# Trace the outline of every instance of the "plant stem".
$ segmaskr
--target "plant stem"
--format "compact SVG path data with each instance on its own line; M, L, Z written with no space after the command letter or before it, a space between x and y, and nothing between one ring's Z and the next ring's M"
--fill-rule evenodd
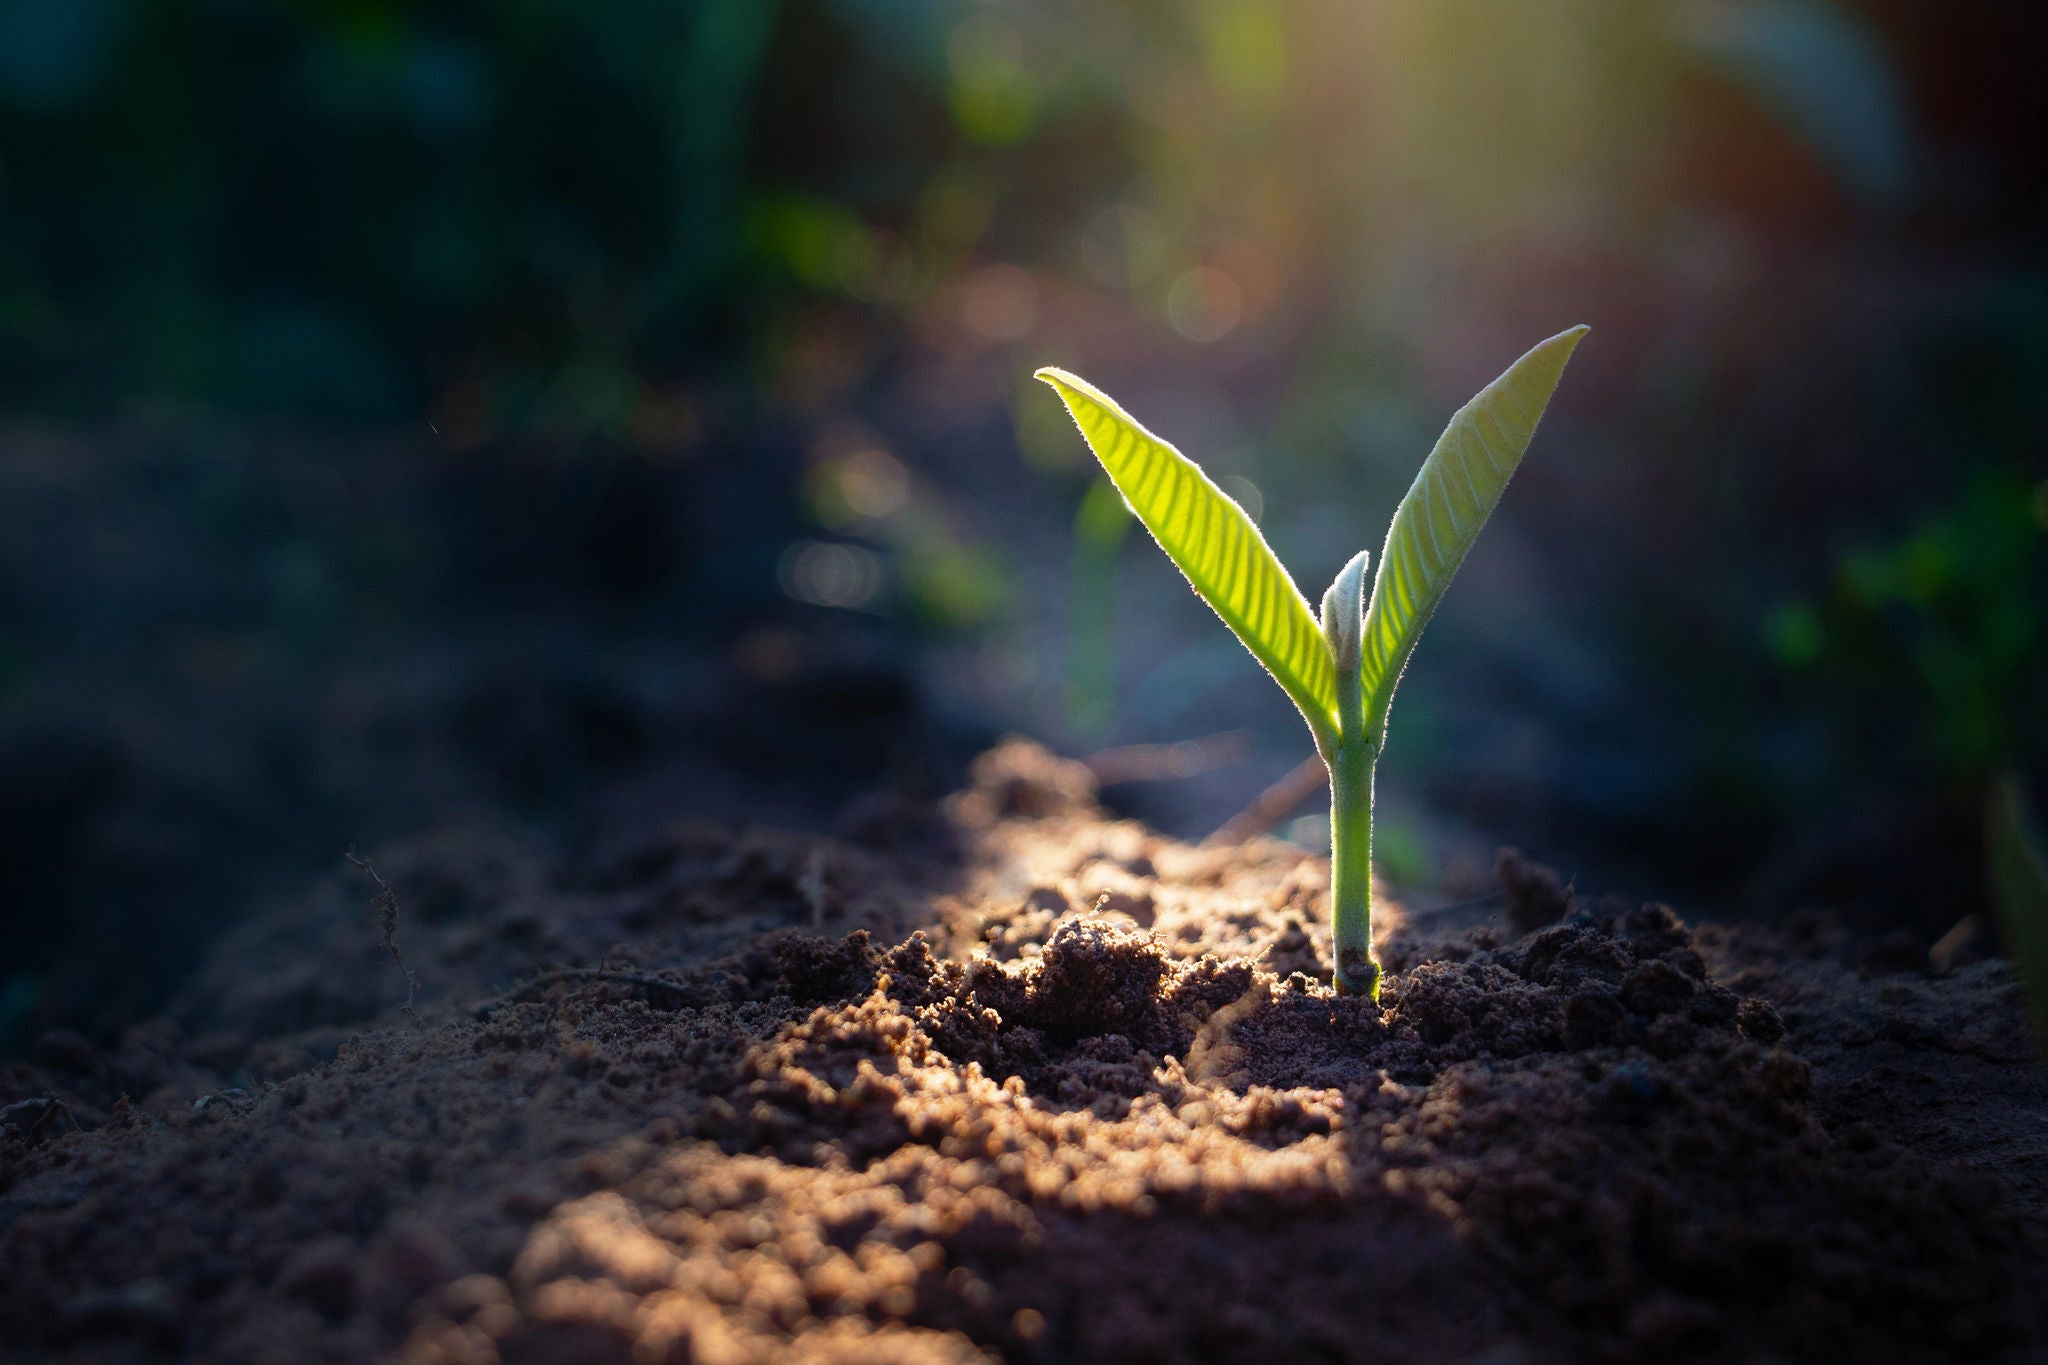
M1335 985L1340 994L1363 994L1378 1002L1381 970L1372 952L1371 921L1371 859L1373 785L1377 749L1362 737L1339 742L1331 769L1332 819L1332 927L1335 956Z
M1378 1003L1381 971L1372 951L1370 913L1373 779L1383 728L1367 725L1362 678L1365 571L1370 557L1362 551L1345 566L1324 596L1321 624L1335 670L1336 710L1334 731L1324 724L1316 726L1317 748L1329 769L1331 792L1332 876L1331 899L1335 986L1340 994L1363 995Z

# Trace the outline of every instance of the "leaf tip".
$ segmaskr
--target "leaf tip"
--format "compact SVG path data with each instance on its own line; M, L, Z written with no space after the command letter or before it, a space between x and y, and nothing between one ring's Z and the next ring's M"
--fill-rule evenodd
M1568 328L1543 342L1536 349L1540 350L1554 348L1562 351L1567 357L1591 330L1589 324L1581 323Z
M1551 391L1555 388L1578 345L1591 330L1589 325L1581 323L1566 329L1538 343L1489 386L1488 390L1513 383L1532 384L1541 391L1543 404L1547 404Z
M1043 366L1034 372L1034 377L1052 387L1079 421L1084 407L1098 409L1121 421L1137 425L1117 403L1090 382L1071 372L1055 366Z

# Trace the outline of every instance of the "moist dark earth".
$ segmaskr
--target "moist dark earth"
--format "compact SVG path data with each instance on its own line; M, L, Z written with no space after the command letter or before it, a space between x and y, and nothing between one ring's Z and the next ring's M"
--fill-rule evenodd
M1812 915L1777 929L1686 924L1667 907L1575 897L1543 869L1504 854L1494 900L1437 914L1380 906L1388 984L1380 1007L1329 990L1325 863L1281 842L1189 847L1101 813L1085 769L1013 742L982 757L969 787L936 809L875 801L833 838L696 822L562 862L501 835L443 836L385 850L234 934L158 1018L105 1049L57 1031L0 1076L0 1340L19 1361L798 1362L1140 1361L2015 1361L2048 1359L2048 1089L2008 963L1994 956L1905 952ZM378 878L391 889L402 969L381 936Z

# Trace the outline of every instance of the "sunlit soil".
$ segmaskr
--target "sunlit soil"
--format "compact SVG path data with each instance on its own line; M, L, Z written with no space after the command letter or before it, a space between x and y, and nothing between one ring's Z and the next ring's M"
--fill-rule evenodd
M1321 862L1282 842L1195 849L1101 817L1084 770L1015 744L988 756L943 813L877 805L836 840L696 825L558 869L497 838L426 840L381 862L400 904L399 940L421 989L415 1021L357 881L339 882L227 944L168 1022L7 1077L6 1096L56 1090L87 1131L7 1135L0 1149L0 1324L25 1359L533 1361L1441 1360L2022 1358L2048 1341L2027 1218L2040 1214L2047 1099L2005 964L1985 961L1942 978L1866 966L1851 936L1692 930L1662 906L1574 903L1537 869L1509 863L1498 903L1411 923L1384 905L1385 1010L1329 992Z

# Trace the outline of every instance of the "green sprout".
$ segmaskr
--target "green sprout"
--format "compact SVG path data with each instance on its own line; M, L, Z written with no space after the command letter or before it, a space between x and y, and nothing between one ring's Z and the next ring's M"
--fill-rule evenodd
M1330 777L1332 806L1332 926L1337 990L1378 999L1381 971L1372 949L1370 872L1373 783L1394 690L1427 622L1523 456L1573 350L1588 330L1582 324L1536 345L1455 414L1395 512L1367 604L1364 587L1370 552L1361 551L1342 569L1322 599L1320 622L1249 516L1178 450L1151 434L1092 384L1055 367L1037 371L1059 394L1124 500L1187 579L1279 684L1305 718Z

